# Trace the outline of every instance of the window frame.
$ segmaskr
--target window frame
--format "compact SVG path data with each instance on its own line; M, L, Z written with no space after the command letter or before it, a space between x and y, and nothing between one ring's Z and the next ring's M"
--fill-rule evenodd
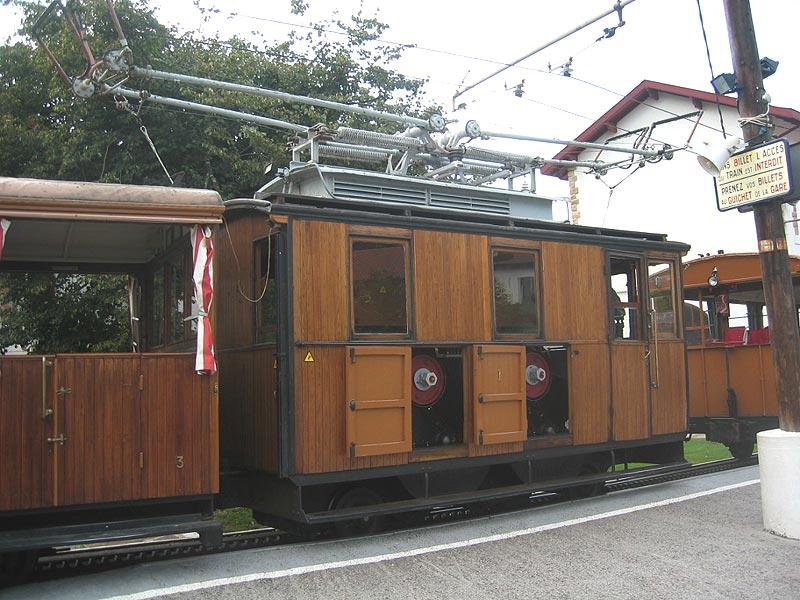
M659 340L680 340L684 339L684 335L682 319L683 304L684 300L682 296L679 298L678 291L680 283L679 270L682 264L672 256L665 256L654 254L647 254L645 261L647 272L647 308L648 314L653 300L650 291L650 278L649 269L651 265L666 264L670 265L671 275L671 291L673 307L673 328L670 334L661 333L654 329L651 333L652 338L658 337Z
M196 341L196 331L192 330L190 322L186 319L191 316L192 299L195 291L192 279L192 254L190 234L178 235L171 230L165 234L169 245L165 251L153 259L146 268L146 298L145 329L147 336L145 351L173 351ZM182 331L184 336L178 340L173 340L171 334L174 330L173 289L173 267L178 261L182 262L184 271L184 299ZM164 278L162 294L162 307L163 313L159 329L161 339L158 344L153 343L156 326L154 315L155 287L154 282L156 273L163 269Z
M413 280L412 275L412 246L411 239L394 235L390 236L368 235L352 233L348 237L348 268L347 273L348 283L349 321L350 336L352 340L405 340L414 338ZM356 332L355 318L353 250L355 242L365 242L383 245L401 245L404 249L406 332Z
M539 248L498 243L491 243L489 247L489 276L492 311L492 326L493 340L539 340L544 339L543 314L543 288L541 274L541 252ZM535 305L536 331L530 332L499 332L497 326L496 298L494 285L495 277L494 257L496 251L530 254L533 260L533 281Z
M274 339L270 340L259 339L260 325L260 317L261 301L252 303L252 331L253 335L252 342L253 346L273 346L278 344L279 328L278 305L280 301L278 286L278 249L280 230L275 227L266 234L252 240L251 244L252 254L251 290L252 298L256 298L261 293L260 270L261 264L260 260L259 245L269 238L273 238L270 242L270 259L272 263L270 274L275 288L276 298L275 325Z
M607 295L607 328L609 339L612 343L635 344L648 343L650 339L648 331L649 327L648 323L645 319L646 305L646 294L641 293L646 289L643 285L643 274L646 267L646 260L644 254L619 252L609 252L606 265L607 271L606 277ZM638 315L636 325L637 336L628 338L616 336L614 325L614 309L611 300L614 289L612 283L612 270L611 265L613 260L624 260L636 263L636 282L637 295L636 302L620 302L620 307L635 309Z

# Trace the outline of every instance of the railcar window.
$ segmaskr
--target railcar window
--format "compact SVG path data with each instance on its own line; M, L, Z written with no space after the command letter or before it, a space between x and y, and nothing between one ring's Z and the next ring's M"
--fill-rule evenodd
M151 297L149 305L149 348L164 346L174 348L196 337L197 321L188 317L196 317L198 312L192 280L191 249L186 241L179 241L167 254L154 265L152 273Z
M683 306L683 315L685 334L688 345L699 345L704 340L708 341L712 339L708 316L704 311L700 302L686 300Z
M256 343L263 343L275 342L277 327L277 290L275 264L276 248L276 241L274 236L255 241L255 265L254 290L255 298L261 298L255 307L256 321Z
M165 266L161 265L153 274L151 295L152 299L151 314L151 337L150 346L159 346L164 343L163 330L165 319L164 303L165 281Z
M351 285L353 330L355 334L408 334L408 271L409 265L408 242L400 240L375 240L353 239L351 250Z
M641 321L641 299L639 289L639 259L633 258L611 258L610 263L611 270L609 294L609 301L612 319L613 336L618 339L643 339Z
M654 333L660 337L677 338L677 322L675 310L675 291L673 262L649 261L648 266L648 280L650 308L653 312L653 319Z
M185 257L182 253L173 257L169 263L169 304L171 312L171 325L169 329L169 342L175 342L182 341L185 336L185 324L184 320L186 316L185 312L186 308L185 303L186 289Z
M495 329L498 334L526 334L539 335L539 313L538 290L536 271L536 253L531 251L503 249L494 249L492 255Z

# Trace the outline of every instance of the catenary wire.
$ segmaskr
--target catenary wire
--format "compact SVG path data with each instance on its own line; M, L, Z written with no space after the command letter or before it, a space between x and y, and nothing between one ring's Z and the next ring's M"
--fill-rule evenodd
M704 19L702 10L700 0L696 0L698 11L700 24L706 52L707 59L712 81L713 81L715 77L714 72L707 35L704 23ZM721 130L723 137L726 137L726 133L719 99L719 95L715 87L714 89L715 101L719 117Z

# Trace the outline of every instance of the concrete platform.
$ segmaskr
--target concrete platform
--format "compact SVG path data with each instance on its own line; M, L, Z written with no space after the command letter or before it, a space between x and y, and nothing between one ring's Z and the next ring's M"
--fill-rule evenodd
M614 598L793 599L800 597L800 543L763 532L757 466L690 480L612 494L608 496L433 527L366 538L261 549L136 566L100 574L18 587L0 592L0 600L115 598L121 600L170 599L331 598L365 599L388 598Z

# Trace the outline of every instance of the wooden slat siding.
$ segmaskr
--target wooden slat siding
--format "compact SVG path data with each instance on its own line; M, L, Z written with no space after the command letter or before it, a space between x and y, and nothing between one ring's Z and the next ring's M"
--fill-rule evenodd
M611 395L609 352L607 344L574 344L570 346L568 368L570 405L569 410L570 430L575 445L608 442L610 433Z
M140 434L140 408L138 384L140 360L136 354L90 356L82 355L59 355L54 359L58 385L70 389L71 393L57 398L60 425L58 430L68 438L65 444L53 449L58 453L60 470L58 501L59 505L97 503L140 498L142 494L138 461Z
M413 235L414 255L413 284L415 295L416 327L417 339L421 341L475 341L484 342L492 339L491 287L489 280L489 252L487 236L418 230Z
M46 439L51 433L51 419L42 419L42 356L11 357L3 355L0 359L0 511L18 510L52 506L53 495L52 457ZM52 398L48 398L48 405L52 407ZM52 368L48 374L52 379Z
M218 490L218 470L217 466L218 446L215 436L218 405L212 390L214 378L194 373L194 354L160 354L142 356L143 391L145 476L147 497L163 497L212 493ZM183 469L177 466L177 456L183 456Z
M772 350L770 345L759 345L759 356L761 372L763 374L764 392L764 416L773 416L778 415L778 406L777 391L776 374L772 356Z
M496 236L492 236L489 241L492 246L529 249L537 249L541 248L541 242L536 240L518 239Z
M631 343L623 343L611 345L612 389L613 427L613 439L618 441L643 439L649 436L650 413L649 404L649 384L644 358L646 350L645 344Z
M273 473L277 473L278 463L277 449L278 444L277 376L275 346L265 346L257 349L253 355L254 381L254 397L256 404L256 423L255 430L256 444L251 463L253 468Z
M771 359L771 347L757 345L732 348L727 349L730 387L736 391L738 416L764 416L777 414L777 394L775 386L774 369ZM774 411L770 413L766 411L772 397L772 406Z
M292 219L293 253L293 288L294 336L297 341L342 341L348 339L349 331L349 256L346 224Z
M387 237L407 239L412 237L411 229L362 225L351 224L348 227L349 234L354 236L381 237Z
M346 348L342 346L328 346L315 345L298 348L294 351L295 369L295 463L298 473L319 473L404 464L408 462L408 453L403 453L380 456L350 458L345 441L345 423L347 406L345 387L345 372ZM304 363L304 358L310 350L314 358L314 363Z
M658 341L658 378L656 378L656 371L655 362L652 363L652 382L658 382L658 387L651 389L651 434L656 435L686 431L687 426L686 417L686 374L684 345L682 341ZM650 360L654 360L656 349L652 347L653 353Z
M253 298L253 240L266 234L267 229L266 220L260 217L239 216L228 220L228 226L233 244L233 248L224 225L220 227L215 238L215 274L217 278L214 303L215 307L219 307L215 315L215 346L219 351L229 348L239 348L253 343L253 305L242 297L237 287L237 278L244 292Z
M608 286L604 272L605 256L603 249L598 246L567 244L555 242L542 242L542 287L544 302L544 334L547 340L603 341L607 339L607 316Z
M220 385L222 437L222 456L226 463L226 468L245 468L277 473L277 410L275 356L275 346L265 346L257 348L223 352L220 362Z
M704 349L705 391L707 402L707 416L729 416L727 404L728 377L726 349L722 348Z
M692 348L687 351L688 361L689 399L689 417L702 417L707 415L707 402L704 375L704 350L697 348Z

